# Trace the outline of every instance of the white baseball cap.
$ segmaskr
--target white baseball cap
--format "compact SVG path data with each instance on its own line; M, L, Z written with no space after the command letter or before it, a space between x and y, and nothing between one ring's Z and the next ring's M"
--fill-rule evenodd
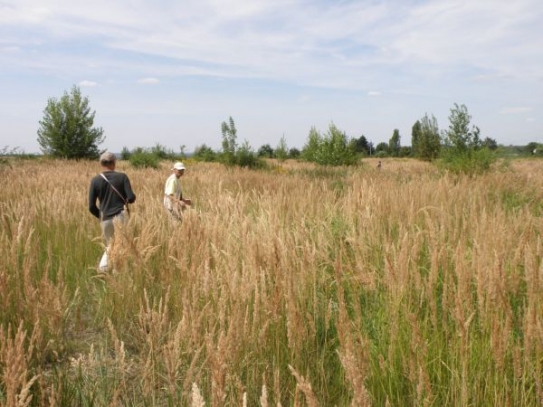
M176 162L173 167L172 170L185 170L185 167L183 163L181 162Z

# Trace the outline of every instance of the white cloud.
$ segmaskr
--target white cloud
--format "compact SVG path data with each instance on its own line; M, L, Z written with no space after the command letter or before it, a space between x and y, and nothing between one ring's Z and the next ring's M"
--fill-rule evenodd
M160 82L159 79L151 77L146 77L148 78L141 78L136 82L143 84L157 84Z
M367 132L388 139L391 127L404 125L407 132L415 120L426 112L445 117L453 102L465 103L474 113L474 120L494 137L517 134L499 121L515 114L536 115L543 107L539 94L543 94L543 31L543 2L539 0L406 0L338 1L316 0L158 0L154 3L136 0L137 8L130 0L78 2L75 8L70 0L0 0L0 71L10 82L14 94L25 94L16 77L30 78L36 83L62 89L83 78L94 79L81 82L81 86L100 86L95 99L108 98L108 112L123 108L114 101L126 93L118 90L135 83L154 85L168 77L168 86L137 86L129 89L160 101L154 104L158 112L179 111L176 104L183 103L176 86L197 84L195 94L183 93L187 98L205 94L203 109L210 109L207 100L225 98L216 108L220 123L224 107L232 101L226 96L235 92L238 103L232 113L242 123L241 113L256 107L255 98L267 102L269 112L286 109L283 116L301 128L300 134L320 117L336 117L342 109L338 124L351 120L354 132ZM142 98L142 111L148 112L149 99ZM542 133L539 122L525 126ZM190 108L197 112L199 105L191 102Z
M79 86L84 87L93 87L97 86L97 82L86 80L82 80L84 81L79 82Z

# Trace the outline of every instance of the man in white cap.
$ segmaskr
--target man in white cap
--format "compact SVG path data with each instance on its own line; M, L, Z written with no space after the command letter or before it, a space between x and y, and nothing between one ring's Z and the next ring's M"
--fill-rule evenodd
M166 181L164 192L164 205L174 220L181 220L183 211L192 204L191 200L183 197L180 179L184 174L185 168L184 164L181 162L176 162L171 170L173 172Z

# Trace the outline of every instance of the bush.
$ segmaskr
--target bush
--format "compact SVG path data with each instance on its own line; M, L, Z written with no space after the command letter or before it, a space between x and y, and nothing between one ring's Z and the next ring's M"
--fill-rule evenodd
M462 154L452 149L446 149L442 151L442 157L440 161L438 161L438 167L456 174L464 173L470 175L475 175L483 173L491 169L492 165L496 162L497 158L496 153L487 148L483 148L476 150L469 150Z
M159 168L160 158L156 155L150 152L145 151L139 148L130 154L129 161L132 166L136 168L155 168L155 169Z
M198 161L209 162L213 162L217 160L217 153L209 147L207 145L203 144L195 149L193 156L194 159Z
M311 128L308 140L302 151L301 155L304 160L322 165L338 166L345 165L353 165L358 163L358 156L354 144L349 140L345 134L338 129L334 124L330 124L328 133L322 136L318 132L315 128Z

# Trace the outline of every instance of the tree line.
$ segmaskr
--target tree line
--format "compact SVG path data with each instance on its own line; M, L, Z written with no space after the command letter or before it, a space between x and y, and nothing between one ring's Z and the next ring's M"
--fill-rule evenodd
M487 170L496 160L497 141L488 137L482 139L479 128L471 124L471 117L465 105L454 104L450 111L448 128L440 131L436 117L426 114L412 125L410 146L402 146L400 132L395 128L388 143L382 142L375 146L363 135L357 138L350 138L332 122L324 133L314 127L310 129L306 142L302 149L289 148L283 135L275 149L266 143L255 152L247 140L239 144L235 123L232 117L221 124L222 150L216 151L204 144L197 147L191 156L196 160L221 162L225 164L254 168L260 168L266 165L264 158L275 158L279 160L296 159L330 166L358 164L363 156L388 157L411 157L431 162L435 161L449 170L476 172ZM39 123L38 142L44 155L69 159L96 159L101 152L99 146L105 139L103 128L94 127L95 111L91 110L88 97L83 96L79 87L73 86L70 92L65 92L60 99L50 98L45 108L43 118ZM181 153L177 154L158 144L151 148L138 147L132 150L124 146L121 156L136 166L156 166L160 160L185 156L184 145L180 147ZM531 145L535 154L537 146Z

